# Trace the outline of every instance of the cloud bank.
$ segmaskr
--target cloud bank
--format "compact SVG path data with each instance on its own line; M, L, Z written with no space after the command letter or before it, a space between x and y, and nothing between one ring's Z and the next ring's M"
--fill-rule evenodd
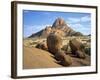
M66 22L67 22L69 26L75 30L80 32L86 35L90 34L91 32L91 17L89 16L84 16L79 18L75 17L69 17Z

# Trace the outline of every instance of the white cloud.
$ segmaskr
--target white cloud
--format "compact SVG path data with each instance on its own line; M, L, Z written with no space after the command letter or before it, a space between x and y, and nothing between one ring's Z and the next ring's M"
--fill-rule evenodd
M29 13L31 11L27 10L24 10L25 13Z
M86 22L91 21L91 18L88 16L84 16L79 18L75 17L69 17L67 20L68 23L75 23Z
M78 18L80 17L76 18L78 17L69 17L66 22L67 22L70 27L76 31L82 32L84 34L90 34L91 32L91 24L90 20L91 22L91 17L89 16L81 16L83 17Z
M24 30L23 28L24 32L24 37L27 37L34 33L35 33L45 28L47 25L24 25Z
M78 18L68 18L68 22L71 23L75 23L80 22L80 19Z
M92 19L88 16L85 16L81 18L81 22L87 22L91 20Z
M73 26L75 28L80 28L84 26L78 23L75 24L71 24L71 26Z
M90 34L91 33L91 29L90 26L92 26L88 24L84 25L83 25L79 23L75 23L77 24L69 24L70 27L76 31L80 32L84 34Z
M34 27L32 26L25 25L23 31L24 29L24 37L28 37L29 35L33 33Z

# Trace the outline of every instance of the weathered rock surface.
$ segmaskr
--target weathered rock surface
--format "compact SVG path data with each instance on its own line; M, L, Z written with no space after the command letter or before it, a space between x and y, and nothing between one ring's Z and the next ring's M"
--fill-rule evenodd
M73 54L80 58L85 58L85 53L83 44L75 39L72 39L72 41L71 39L69 43L71 48L72 54Z
M45 50L48 50L47 44L43 43L40 43L36 45L36 49L37 48Z
M65 54L65 52L61 50L59 50L55 55L55 59L61 62L59 63L64 66L68 66L72 64L72 60L70 56Z
M42 31L40 31L29 36L30 38L33 37L42 37L43 38L48 36L49 34L54 32L62 36L82 36L83 34L79 32L77 32L67 25L67 23L61 18L57 18L54 22L52 26L46 26L46 28L41 30Z
M58 60L57 62L55 58L54 60L54 54L53 56L50 52L36 48L32 47L24 47L23 60L23 69L31 69L46 68L53 68L62 67L66 67L61 64L58 64ZM86 55L86 58L85 59L81 59L76 57L71 57L72 63L73 64L69 65L69 67L73 67L77 66L81 67L82 66L90 66L91 64L91 60L90 56ZM68 59L68 55L67 58L64 58L69 60L71 59ZM65 63L64 63L62 64L67 64Z
M47 43L48 49L51 53L55 54L57 51L61 49L62 45L62 38L58 35L51 33L53 34L50 34L47 38Z

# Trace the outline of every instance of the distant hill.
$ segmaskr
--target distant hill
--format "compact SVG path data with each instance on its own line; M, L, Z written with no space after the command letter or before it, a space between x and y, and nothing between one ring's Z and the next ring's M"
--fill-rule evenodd
M54 22L52 26L46 26L46 28L41 30L42 31L40 31L29 36L30 38L35 37L47 37L50 33L54 33L58 34L62 36L82 36L84 35L80 32L77 32L67 25L67 23L61 18L57 18Z

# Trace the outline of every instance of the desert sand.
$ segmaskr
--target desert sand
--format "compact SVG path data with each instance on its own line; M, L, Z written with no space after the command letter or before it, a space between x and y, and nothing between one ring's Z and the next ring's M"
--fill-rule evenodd
M57 64L57 61L53 58L54 56L48 52L47 51L43 51L43 50L31 47L24 47L24 58L23 62L24 60L23 68L26 69L39 68L43 68L56 67L61 67L61 65Z
M23 61L24 65L23 63L23 69L32 69L36 68L34 69L39 68L53 68L60 67L64 67L66 66L63 66L59 64L58 63L54 57L50 52L42 50L37 48L31 47L24 47L24 51L23 55L24 55ZM78 66L80 66L78 67L83 66L89 66L90 64L90 56L87 55L85 59L75 58L77 57L72 57L72 65L66 67L70 67L73 66L71 67L75 66L73 67Z

